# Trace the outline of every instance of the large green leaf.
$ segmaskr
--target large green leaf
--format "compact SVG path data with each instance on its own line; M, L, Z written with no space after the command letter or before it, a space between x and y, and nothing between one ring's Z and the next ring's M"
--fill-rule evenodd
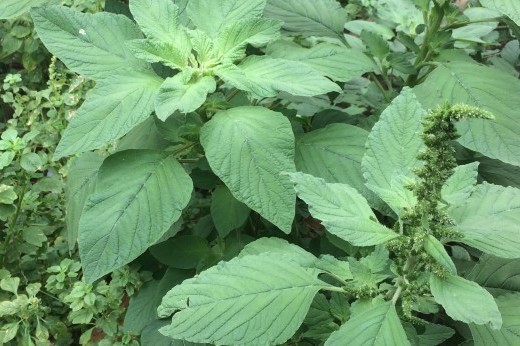
M267 54L275 58L281 58L289 60L300 61L313 69L330 78L337 81L348 81L375 69L373 61L365 54L356 50L326 43L321 43L311 48L304 48L292 42L280 40L275 42L267 47Z
M443 306L447 314L454 320L481 325L489 323L492 329L499 330L502 324L502 319L496 303L492 295L476 283L462 278L458 276L448 275L444 280L432 274L430 277L430 285L431 291L436 301Z
M205 150L207 159L213 171L228 187L235 198L244 203L285 232L289 234L294 216L295 193L289 178L280 174L282 172L294 172L294 136L288 119L281 114L261 107L238 107L217 113L212 119L203 126L200 137L201 143Z
M221 237L225 237L231 231L243 225L247 219L250 213L250 209L244 204L240 202L234 197L227 187L223 186L219 186L213 191L212 196L210 209L212 218L216 229Z
M276 59L265 56L250 56L243 61L237 68L235 65L225 65L216 69L216 74L227 82L240 89L250 92L256 97L271 97L276 96L279 91L284 91L290 94L298 96L314 96L324 94L333 91L340 91L339 86L306 65L300 62L281 59Z
M215 47L217 50L218 57L220 60L224 60L228 59L232 61L242 58L245 52L245 47L247 43L258 44L263 44L276 37L279 31L281 25L280 21L263 19L253 18L251 19L246 19L234 22L224 28L224 29L218 36L215 43Z
M398 236L395 232L380 224L377 220L372 210L363 196L353 188L345 184L334 183L326 183L323 179L314 177L303 173L294 173L290 175L292 180L295 184L295 188L297 195L309 205L309 210L312 216L322 221L322 223L329 232L357 246L367 246L383 243Z
M61 6L48 6L30 10L39 37L50 52L56 56L75 72L96 80L112 76L116 76L124 71L139 72L151 72L150 64L136 58L132 52L124 43L128 40L142 38L142 34L134 23L128 17L105 12L93 14L86 14Z
M98 171L104 159L104 157L96 153L85 153L75 160L68 173L66 190L67 210L66 216L67 232L67 239L70 251L75 247L77 239L79 226L79 222L84 205L88 197L94 190Z
M49 5L54 4L59 2L59 0L3 0L0 5L0 19L10 19L21 15L28 11L32 7L36 7L44 5Z
M266 17L277 19L284 22L283 27L288 34L296 36L323 36L337 38L343 35L343 27L347 19L347 13L336 0L322 0L318 1L312 0L268 0L264 13Z
M250 0L246 1L240 0L221 0L217 1L211 0L190 0L186 8L188 15L197 28L206 32L210 37L214 38L228 25L239 20L260 17L265 6L266 0Z
M452 175L447 180L442 188L441 192L442 200L451 205L455 205L464 203L474 190L477 183L478 170L479 162L474 162L472 163L456 167Z
M148 150L129 150L119 152L107 158L102 165L99 172L95 191L87 201L80 220L78 243L86 282L91 282L114 270L136 258L150 246L157 242L178 218L191 197L192 183L190 178L179 163L167 152L160 152Z
M503 320L503 324L501 330L495 330L486 325L481 326L472 324L469 325L475 346L504 345L520 345L520 293L513 294L506 294L495 299Z
M513 76L494 68L465 62L452 62L450 63L443 63L433 71L423 83L414 89L419 100L427 108L433 108L442 103L463 103L483 108L492 112L496 119L492 120L474 119L463 121L457 124L458 131L461 135L459 142L469 149L480 152L487 156L498 159L511 164L520 165L520 147L517 142L520 135L520 119L518 111L520 107L520 98L510 96L520 94L520 81Z
M61 157L106 146L127 133L134 127L148 118L153 110L153 103L162 80L155 75L136 72L124 74L117 74L98 83L88 95L86 100L78 110L65 131L55 151L55 157Z
M390 302L378 303L372 307L352 317L326 340L325 346L348 345L361 345L365 346L378 345L410 345L403 327L401 324L394 305Z
M509 187L504 187L485 183L477 186L474 193L460 206L449 209L448 211L456 223L455 229L462 233L463 237L460 241L487 253L500 257L507 258L520 258L520 189Z
M512 292L520 292L520 259L508 259L500 258L489 255L484 255L480 257L479 261L472 269L468 276L469 279L478 283L494 294L514 291Z
M264 345L281 344L290 338L301 325L317 291L328 286L317 278L319 270L301 267L298 263L269 252L262 254L246 256L223 262L201 273L195 278L187 280L166 294L158 311L161 317L166 317L174 313L171 325L160 329L162 333L176 339L217 344L244 345Z
M368 135L367 131L358 127L346 124L331 124L324 128L312 131L297 138L296 145L295 163L297 170L321 178L330 183L345 183L355 188L367 198L371 195L365 184L361 169L361 160L366 150L365 145Z
M421 122L426 112L418 102L410 89L404 89L382 113L379 120L372 129L367 142L367 151L362 161L362 170L367 182L367 186L377 194L400 216L406 209L410 210L416 204L416 199L413 193L405 186L415 178L414 169L423 164L416 157L424 147L420 134L422 130Z
M488 8L496 10L507 16L513 20L517 25L520 25L520 3L516 0L480 0L481 5Z
M213 76L192 77L191 73L184 71L172 77L167 78L160 87L159 92L155 100L155 110L158 118L164 121L176 111L184 113L193 112L204 103L208 94L214 92L216 88L216 82Z
M130 10L134 18L139 25L141 29L148 37L152 37L164 42L176 42L177 40L179 25L178 21L179 11L178 7L170 0L131 0L129 3Z

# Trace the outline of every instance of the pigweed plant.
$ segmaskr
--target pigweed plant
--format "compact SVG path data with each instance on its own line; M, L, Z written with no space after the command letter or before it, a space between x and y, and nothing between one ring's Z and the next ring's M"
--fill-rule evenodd
M114 5L113 12L86 14L61 6L46 6L30 10L37 32L46 47L71 70L96 83L71 120L55 152L56 158L79 154L69 174L67 210L68 238L72 247L78 244L85 284L91 284L132 261L154 272L154 276L130 302L123 328L140 335L144 345L177 340L226 345L348 345L427 345L467 343L505 345L519 343L520 298L518 276L520 252L520 183L514 173L520 164L519 121L518 41L509 40L520 33L519 10L508 1L474 1L455 4L445 0L354 1L314 0L129 0L129 8Z

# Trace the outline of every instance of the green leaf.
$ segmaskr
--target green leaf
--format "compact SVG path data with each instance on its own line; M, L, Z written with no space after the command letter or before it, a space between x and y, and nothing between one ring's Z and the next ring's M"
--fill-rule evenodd
M68 173L67 185L65 190L65 194L67 203L66 208L67 213L65 218L67 226L67 240L70 250L74 249L77 240L79 228L79 222L83 208L88 197L94 190L98 171L104 159L104 157L96 153L86 153L75 159Z
M1 326L0 327L0 342L5 343L9 342L10 341L16 337L20 325L20 321L16 322L6 323Z
M361 34L361 38L363 42L367 47L369 52L374 56L381 60L383 60L388 54L390 50L388 42L384 40L382 36L372 31L362 30Z
M254 18L252 19L246 19L234 22L225 28L218 36L215 43L215 47L220 60L227 60L234 61L242 58L245 52L245 48L248 43L259 45L264 44L271 40L277 36L281 25L280 21Z
M191 269L196 268L198 263L205 257L211 254L211 249L207 241L203 238L191 235L184 235L171 238L165 241L153 246L149 249L152 255L160 262L173 268L184 269Z
M510 294L502 295L496 298L496 302L499 310L502 316L503 322L502 326L500 330L495 330L486 325L481 326L472 324L469 325L475 346L502 345L516 345L520 344L520 293Z
M280 20L284 22L283 28L289 35L298 36L312 36L342 38L343 34L343 27L347 19L347 13L336 0L323 0L319 1L311 0L268 0L264 13L266 17Z
M0 169L2 169L10 165L13 160L15 156L15 153L11 151L7 151L7 152L0 153Z
M20 165L26 172L33 173L42 169L44 164L41 157L37 154L32 152L24 154L23 154L20 161Z
M228 187L235 198L257 212L285 232L289 234L294 216L295 194L288 176L279 175L283 172L294 172L294 136L288 119L281 114L261 107L239 107L219 112L208 122L202 127L200 141L205 150L207 160L213 171Z
M13 204L16 199L17 199L17 195L14 189L14 187L3 184L0 184L0 204Z
M222 262L175 287L164 297L158 312L162 318L174 313L171 326L161 328L162 333L176 339L182 339L194 342L204 342L218 344L247 345L255 344L280 344L289 339L301 325L316 293L328 285L317 278L318 270L300 267L297 262L282 260L274 254L270 252L233 259L228 262Z
M93 14L86 14L61 6L48 6L30 10L39 37L50 52L58 57L69 68L75 72L96 80L112 76L117 76L125 71L150 73L151 69L149 64L136 58L132 52L125 44L126 40L141 38L142 34L133 22L127 17L104 12Z
M162 42L151 39L135 39L127 42L127 46L132 50L137 58L142 59L150 63L155 63L159 62L174 69L181 69L187 66L188 59L191 48L190 44L181 47L170 42Z
M410 345L395 309L395 306L389 301L384 303L379 303L372 307L352 317L337 331L333 333L325 343L325 346L343 345L347 339L349 345Z
M495 120L474 119L458 122L457 129L461 136L458 140L462 145L470 149L514 165L520 165L520 146L518 146L518 139L520 135L520 125L518 109L520 108L520 98L510 96L520 94L520 81L515 77L497 69L464 61L458 62L443 63L433 71L421 85L417 86L414 90L418 98L425 108L433 108L440 104L447 103L463 103L486 109L494 114Z
M369 287L370 288L377 288L379 283L389 278L391 273L389 269L390 264L389 251L383 246L377 246L373 252L369 256L362 257L358 260L352 257L348 258L350 269L353 275L353 280L354 287L363 288Z
M80 220L78 241L85 281L91 282L114 270L136 258L159 239L179 217L190 199L193 186L191 180L182 167L168 152L159 152L148 150L127 150L112 155L104 161L99 171L95 191L87 201Z
M469 279L478 283L492 293L499 293L520 292L520 259L505 259L483 254L480 258L479 261L472 269L468 276Z
M158 76L135 72L126 74L118 74L97 83L77 112L64 133L56 149L55 156L57 158L102 147L111 143L126 134L134 127L148 118L153 109L153 103L162 81Z
M322 223L329 232L351 243L356 246L369 246L383 243L398 236L398 235L378 222L372 210L365 199L353 188L345 184L333 183L327 183L322 179L318 178L302 173L292 173L290 178L295 184L295 188L297 195L309 205L309 210L312 216L322 221Z
M0 289L4 290L4 291L12 293L17 296L18 288L20 283L20 279L17 277L8 277L0 280Z
M227 187L223 186L219 186L213 191L212 196L210 209L212 218L215 226L220 236L223 238L231 231L243 225L247 219L250 213L250 209L244 204L240 202L234 197Z
M131 0L129 3L130 10L135 20L141 29L148 37L152 37L164 42L176 42L178 34L179 28L178 18L179 14L179 8L170 0Z
M324 294L318 293L315 297L311 305L303 323L305 327L305 331L301 336L305 338L309 338L322 341L325 341L331 333L338 329L339 327L334 321L334 316L331 314L329 301L327 299Z
M445 341L451 338L456 332L452 329L443 325L439 325L431 323L427 323L424 327L424 331L420 334L415 330L412 325L408 325L406 329L407 335L412 345L417 346L436 346L441 344Z
M222 0L218 1L210 0L189 0L186 10L188 15L197 28L206 32L211 38L215 38L228 24L244 19L256 18L260 17L265 6L266 0L250 0L246 1L240 0Z
M477 186L474 193L462 204L447 211L456 223L455 229L464 235L459 241L474 247L486 253L505 258L520 258L520 189L495 185L485 183Z
M474 162L472 163L456 167L452 175L448 179L442 188L441 192L442 200L451 205L463 204L470 196L474 190L477 183L478 170L479 162Z
M518 166L510 165L498 160L492 159L485 157L478 158L479 162L479 173L483 180L491 183L500 185L505 186L512 186L520 189L520 167Z
M365 145L368 135L367 131L358 127L346 124L330 124L327 127L309 132L297 138L296 145L295 162L297 170L323 179L330 183L342 183L347 184L355 188L367 198L374 197L371 191L366 188L361 170L361 161L366 150Z
M237 257L242 257L267 253L276 253L276 256L283 257L288 260L294 262L303 267L307 267L311 268L316 266L315 265L317 258L313 255L300 247L290 243L286 240L274 237L269 238L265 237L256 240L246 245Z
M323 75L327 76L336 81L347 81L360 76L375 69L375 65L371 59L363 53L356 50L334 45L327 43L320 43L311 48L304 48L292 42L280 40L268 45L266 53L273 58L279 58L301 62Z
M349 280L353 279L352 272L351 274L349 262L343 261L336 258L330 255L325 254L320 256L319 260L315 262L316 267L322 270L330 273L344 280Z
M28 12L31 7L37 7L45 5L47 6L60 2L57 0L3 0L0 6L0 19L11 19L20 16L25 13Z
M364 176L367 181L367 186L377 194L400 216L406 210L411 210L416 203L416 199L412 191L404 186L416 179L413 169L422 165L421 161L417 159L417 155L425 147L419 135L422 131L421 121L426 112L418 102L410 89L405 88L382 113L379 120L372 129L367 142L367 151L362 161L362 168Z
M194 77L189 71L184 71L172 77L167 78L160 87L159 92L155 101L155 109L157 116L160 120L164 121L176 111L187 113L197 110L205 101L208 94L216 91L216 82L213 76Z
M18 314L20 313L20 307L18 303L14 301L5 300L7 301L1 301L0 304L0 317L1 317Z
M446 251L443 244L432 235L427 235L424 242L424 247L425 251L444 267L453 275L457 275L457 271L455 265L450 257Z
M430 277L430 285L431 291L436 301L442 305L448 315L455 320L470 323L481 325L489 323L492 329L499 330L502 324L502 319L496 303L492 295L476 283L462 278L458 276L448 275L446 279L442 279L432 274Z
M515 0L480 0L481 5L488 8L498 11L512 19L517 25L520 25L520 4Z
M250 92L256 97L274 97L279 91L284 91L290 94L298 96L314 96L328 93L328 92L341 90L337 85L308 66L299 62L282 59L276 59L265 56L251 56L247 58L237 67L233 65L227 65L216 68L215 73L225 81L240 89Z

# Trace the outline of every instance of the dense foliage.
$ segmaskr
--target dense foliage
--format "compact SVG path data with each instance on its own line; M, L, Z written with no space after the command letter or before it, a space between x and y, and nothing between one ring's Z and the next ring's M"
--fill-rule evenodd
M16 344L104 344L351 345L512 345L520 343L520 176L519 66L520 10L513 0L450 1L444 0L155 0L106 1L105 7L96 1L10 1L0 7L3 46L0 57L3 71L0 202L1 240L0 341Z

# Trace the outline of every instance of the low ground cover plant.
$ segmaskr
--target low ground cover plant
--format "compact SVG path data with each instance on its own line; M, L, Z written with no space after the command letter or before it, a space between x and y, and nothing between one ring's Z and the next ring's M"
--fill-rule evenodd
M88 13L43 1L29 11L39 38L56 59L93 86L71 119L54 151L52 161L75 156L66 172L66 237L69 251L79 253L81 266L71 259L51 268L46 287L73 310L68 314L73 323L85 324L102 311L114 311L108 322L83 331L81 343L97 342L93 334L101 328L106 342L153 344L194 343L224 345L437 345L441 344L508 345L520 342L520 284L517 280L520 260L520 161L518 120L520 11L511 1L371 0L346 1L324 0L130 0L128 4L107 0L104 12ZM96 305L113 284L127 293L108 300L115 304L109 308ZM17 297L18 283L7 276L2 285ZM68 291L59 276L80 277ZM1 139L14 144L15 133L5 130ZM8 76L6 89L19 82L16 75ZM38 292L27 284L28 300ZM118 281L122 269L127 279Z

